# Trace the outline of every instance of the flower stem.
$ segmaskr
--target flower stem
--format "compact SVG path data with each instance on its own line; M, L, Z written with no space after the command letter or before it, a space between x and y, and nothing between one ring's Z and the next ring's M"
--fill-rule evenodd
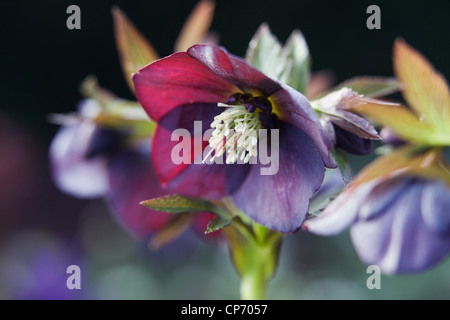
M268 282L273 275L277 265L279 249L282 241L283 235L277 232L272 231L260 225L255 224L251 226L245 224L240 220L235 221L224 230L229 243L231 256L235 267L241 278L240 294L242 300L262 300L267 298L267 286Z
M240 294L242 300L262 300L266 299L267 289L267 283L266 276L261 268L256 268L251 271L241 276Z

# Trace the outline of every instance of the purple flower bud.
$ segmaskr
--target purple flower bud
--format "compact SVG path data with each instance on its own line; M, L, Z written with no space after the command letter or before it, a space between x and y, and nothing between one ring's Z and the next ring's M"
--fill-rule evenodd
M326 208L322 214L316 218L306 221L304 228L311 232L324 235L336 234L351 224L350 230L352 241L359 256L365 263L378 265L385 274L420 272L435 265L450 253L450 219L448 214L450 209L450 187L443 182L409 177L401 176L393 179L377 179L353 189L348 189Z

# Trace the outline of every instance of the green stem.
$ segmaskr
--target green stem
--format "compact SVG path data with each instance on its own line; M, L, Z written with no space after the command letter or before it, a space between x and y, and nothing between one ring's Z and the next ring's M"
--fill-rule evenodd
M279 233L272 231L260 225L254 224L250 226L243 223L242 220L234 220L232 224L224 229L226 235L230 246L231 256L235 267L241 278L241 285L240 287L241 299L246 300L261 300L266 299L268 282L273 275L277 265L279 249L283 235Z
M262 300L266 299L267 287L267 283L266 276L262 270L255 269L250 272L241 276L241 283L240 288L241 300Z
M240 287L241 299L246 300L261 300L266 299L268 278L269 279L273 270L269 267L273 262L273 251L269 246L253 242L247 245L245 259L245 267L241 274L241 285Z

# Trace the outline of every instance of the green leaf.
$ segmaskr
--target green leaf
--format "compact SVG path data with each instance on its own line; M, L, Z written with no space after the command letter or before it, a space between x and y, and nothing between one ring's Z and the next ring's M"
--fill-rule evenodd
M122 68L127 83L132 91L134 92L134 85L131 79L131 75L148 64L160 58L156 51L150 43L139 31L121 10L117 7L113 7L112 11L113 17L115 38Z
M110 103L117 100L117 96L99 85L97 77L94 75L88 75L82 82L79 89L81 94L84 98L88 98L96 100L103 108L107 108L105 106Z
M181 31L175 43L174 52L183 51L187 51L188 48L194 45L202 42L206 38L207 34L212 22L215 6L214 1L208 0L200 0L197 4L185 22Z
M284 65L284 60L281 55L282 47L279 41L270 31L268 24L263 23L258 29L249 44L246 54L246 60L256 68L268 76L278 79Z
M283 47L277 38L271 32L267 24L263 23L259 28L250 42L246 55L246 60L266 75L287 84L300 92L305 93L307 84L309 80L310 63L309 50L302 33L298 30L293 31Z
M342 88L347 87L362 95L366 97L380 97L388 95L398 91L402 88L399 83L395 78L385 77L365 76L360 77L355 77L345 81L341 83L336 87L329 91L330 92L338 90Z
M232 219L222 218L224 217L217 216L210 221L205 232L205 234L208 234L221 229L227 226L231 223Z
M424 149L421 147L407 145L396 149L391 153L377 158L364 168L354 179L348 188L355 188L362 184L378 178L390 178L395 175L416 176L425 179L434 179L442 181L450 185L450 166L441 155L442 151L440 148Z
M154 210L159 211L176 214L180 213L189 212L206 212L215 213L219 215L224 215L224 209L217 206L211 202L207 200L200 198L189 197L177 195L169 195L161 197L147 200L140 202L140 204L146 207Z
M424 122L415 114L404 106L396 105L386 105L371 103L369 102L354 109L356 111L362 114L371 120L379 124L390 128L403 139L417 145L442 146L450 145L450 136L442 132L434 130L430 125Z
M89 76L81 83L80 90L84 97L95 100L101 107L101 112L92 119L97 125L109 128L115 130L124 130L134 138L147 137L151 137L156 129L156 125L147 115L143 108L138 102L122 99L117 97L112 93L100 86L95 76Z
M309 81L310 71L310 58L308 46L302 33L298 30L294 30L291 34L282 50L282 54L285 58L285 65L283 71L278 79L302 93L306 93L306 88Z
M345 184L347 185L347 184L351 182L352 176L350 165L344 153L341 151L337 149L333 149L332 151L332 155L337 164L343 178Z
M394 47L393 59L395 74L404 87L402 94L411 109L418 115L422 122L427 124L440 134L450 136L450 92L448 84L444 76L438 72L424 56L401 39L396 39Z

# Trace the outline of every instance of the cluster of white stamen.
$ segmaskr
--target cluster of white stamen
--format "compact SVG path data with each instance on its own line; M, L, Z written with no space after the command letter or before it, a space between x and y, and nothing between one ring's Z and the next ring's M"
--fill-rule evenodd
M218 107L226 107L226 110L214 118L214 120L211 124L211 128L215 129L209 141L209 145L211 150L202 161L205 162L209 156L212 163L216 157L221 157L226 151L226 164L234 163L238 160L243 163L248 163L251 157L257 157L257 146L259 130L262 126L257 112L251 112L247 111L246 107L242 105L229 105L218 102ZM214 155L210 155L214 152Z

